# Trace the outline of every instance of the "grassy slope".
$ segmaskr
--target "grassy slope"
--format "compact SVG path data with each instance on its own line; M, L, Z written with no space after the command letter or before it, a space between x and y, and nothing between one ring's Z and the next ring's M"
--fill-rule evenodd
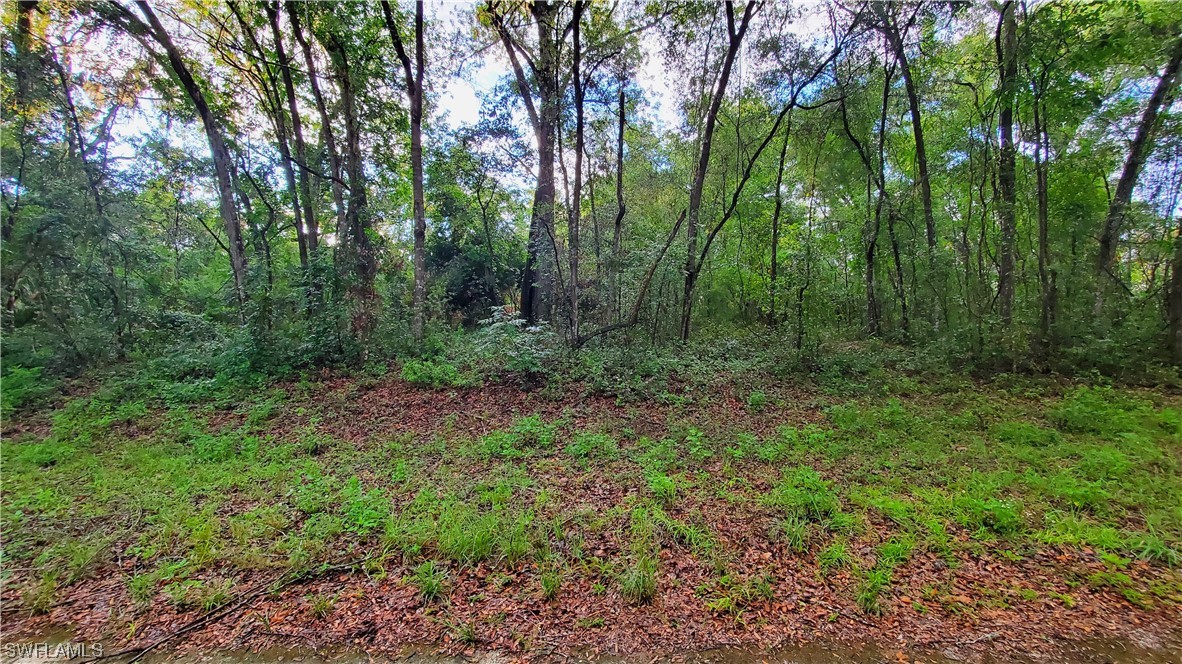
M691 625L744 638L766 634L795 635L809 620L786 613L811 602L822 607L820 622L859 613L858 624L893 619L949 621L1070 612L1081 602L1169 616L1182 599L1177 567L1182 540L1182 401L1160 392L1003 378L984 384L949 375L918 377L880 372L871 377L799 389L760 375L699 381L629 402L582 395L578 385L525 393L510 387L418 389L392 376L293 383L194 404L185 392L158 391L131 401L125 390L108 388L19 422L2 448L5 597L56 621L77 619L59 611L74 587L102 588L116 610L89 622L108 635L131 636L161 615L181 615L222 605L257 579L340 561L358 562L361 573L405 594L434 621L404 633L406 639L449 637L529 649L509 606L568 605L542 612L552 630L594 644L597 630L628 630L619 613ZM357 610L351 582L312 584L289 597L309 625Z

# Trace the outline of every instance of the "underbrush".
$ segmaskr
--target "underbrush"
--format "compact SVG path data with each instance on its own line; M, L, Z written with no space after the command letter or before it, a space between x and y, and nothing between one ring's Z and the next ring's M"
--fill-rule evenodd
M259 569L313 570L326 563L356 560L369 574L399 573L425 602L446 601L455 580L477 566L547 602L584 587L600 600L647 605L678 579L667 561L689 559L709 570L712 580L697 591L703 610L740 618L775 598L788 558L872 615L893 611L916 558L939 559L949 575L969 557L1028 558L1048 549L1105 561L1108 576L1080 572L1077 580L1045 590L1065 596L1080 586L1150 607L1175 602L1171 568L1182 563L1182 409L1177 398L1162 392L1004 376L982 385L954 374L850 369L814 375L823 421L744 430L747 419L778 415L782 382L735 383L755 369L732 364L712 388L706 376L682 389L693 399L677 404L639 388L611 420L590 419L573 409L558 417L519 412L503 426L476 434L447 425L431 436L391 431L371 441L345 443L305 405L318 402L315 380L252 390L216 378L118 375L47 413L48 431L8 439L0 452L5 474L0 513L6 573L19 581L27 610L44 611L70 586L106 572L114 560L132 559L126 593L141 610L159 596L188 611L222 605L244 577ZM774 561L756 569L736 564L741 555L717 530L732 511L753 529L742 536L776 551ZM636 436L631 423L648 417L645 398L668 408L662 432ZM414 365L426 384L450 384L454 376L435 359ZM739 394L741 416L699 407L722 393ZM931 606L960 606L936 590ZM332 611L331 601L320 598L321 614Z

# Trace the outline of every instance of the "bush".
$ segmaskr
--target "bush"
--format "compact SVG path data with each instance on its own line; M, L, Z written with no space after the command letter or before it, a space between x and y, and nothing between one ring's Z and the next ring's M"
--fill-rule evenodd
M420 385L426 385L437 389L442 387L451 386L461 387L470 385L471 381L467 380L454 365L444 361L416 360L409 360L402 366L401 377L408 382Z
M32 403L55 391L57 387L57 383L42 377L42 367L25 368L18 365L8 366L0 382L0 418L7 419L16 410Z

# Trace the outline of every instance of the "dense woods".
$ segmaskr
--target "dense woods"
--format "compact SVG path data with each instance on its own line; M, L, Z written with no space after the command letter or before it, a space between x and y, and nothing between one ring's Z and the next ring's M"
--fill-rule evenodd
M455 6L383 3L15 2L5 7L3 198L5 364L67 374L132 357L187 356L206 370L263 373L445 353L454 334L521 316L517 342L576 348L621 342L662 346L744 330L768 330L789 349L811 357L827 341L874 338L925 348L975 368L1127 371L1182 358L1182 139L1178 111L1182 11L1169 2L912 3L525 3L500 1ZM452 83L484 78L474 122L449 120Z
M615 2L567 1L13 0L2 5L0 315L0 628L7 642L57 637L109 644L124 664L164 651L266 650L249 661L315 661L342 646L428 663L433 650L483 661L1177 661L1182 641L1182 2L1144 0Z

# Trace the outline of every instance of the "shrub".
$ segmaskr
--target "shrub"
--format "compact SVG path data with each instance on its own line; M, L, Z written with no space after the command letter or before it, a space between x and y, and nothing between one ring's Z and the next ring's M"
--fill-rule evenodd
M408 382L420 385L425 385L435 388L450 386L464 387L470 384L453 364L443 361L417 360L409 360L402 366L401 377Z
M763 410L767 403L768 399L765 393L758 390L756 390L751 392L748 397L747 404L749 410L754 413L757 413Z
M42 377L42 367L25 368L18 365L6 366L0 384L0 418L8 419L14 411L34 402L56 390L57 386L55 382Z

